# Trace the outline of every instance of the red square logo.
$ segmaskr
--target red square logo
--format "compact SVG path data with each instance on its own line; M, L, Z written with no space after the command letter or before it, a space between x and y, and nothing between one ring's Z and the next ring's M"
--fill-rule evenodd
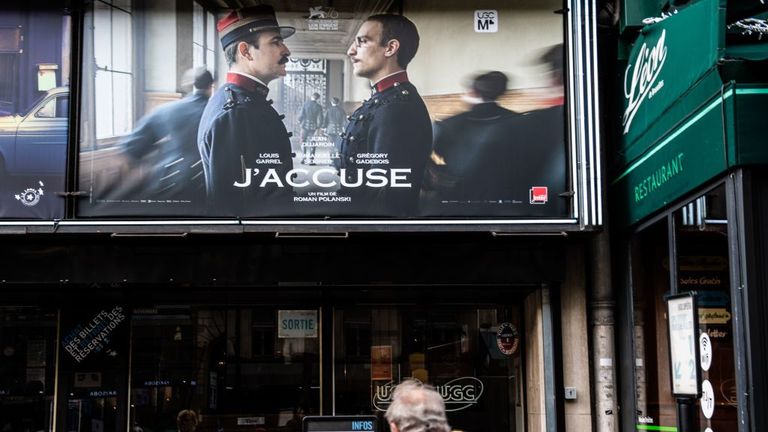
M548 200L548 187L542 186L533 186L529 192L530 204L546 204Z

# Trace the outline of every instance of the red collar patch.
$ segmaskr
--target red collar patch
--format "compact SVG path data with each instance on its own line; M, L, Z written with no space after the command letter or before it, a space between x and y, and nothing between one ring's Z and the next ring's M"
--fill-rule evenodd
M269 91L268 87L267 87L256 81L243 75L235 73L227 73L227 83L233 84L238 86L248 91L256 93L261 94L266 97Z
M408 77L406 71L402 71L386 77L381 80L372 86L373 93L377 93L382 92L390 88L401 84L402 83L409 82Z

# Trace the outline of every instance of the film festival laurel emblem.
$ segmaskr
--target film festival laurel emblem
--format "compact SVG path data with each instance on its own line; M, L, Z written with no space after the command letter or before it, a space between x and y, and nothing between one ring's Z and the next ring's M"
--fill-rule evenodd
M339 12L332 7L317 6L309 8L309 14L307 18L307 28L311 31L339 31L339 20L338 22Z
M473 377L461 377L447 382L434 388L440 394L445 403L447 412L458 411L465 409L477 403L483 393L484 387L482 381ZM374 408L379 411L386 411L392 401L392 396L397 383L390 381L385 384L376 388L372 401Z

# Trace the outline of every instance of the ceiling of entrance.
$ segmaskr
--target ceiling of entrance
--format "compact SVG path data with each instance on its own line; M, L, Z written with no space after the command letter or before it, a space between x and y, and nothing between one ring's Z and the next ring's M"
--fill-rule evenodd
M314 0L294 0L267 2L256 0L214 0L215 5L222 9L232 9L266 3L273 5L278 12L278 20L281 24L295 27L298 31L286 42L294 57L329 57L346 53L362 20L370 15L391 10L395 0L332 0L328 1ZM332 7L338 14L338 30L330 31L313 31L308 29L308 22L310 7L324 6L325 11Z

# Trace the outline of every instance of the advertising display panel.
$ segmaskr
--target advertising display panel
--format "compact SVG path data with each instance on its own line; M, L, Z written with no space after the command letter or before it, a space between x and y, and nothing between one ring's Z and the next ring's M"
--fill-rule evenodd
M242 10L212 10L190 0L176 4L148 0L142 7L114 1L94 2L85 12L79 142L79 190L87 192L78 203L77 217L146 217L404 219L473 218L559 220L573 217L568 159L563 38L564 26L562 1L489 2L479 11L459 1L404 2L401 15L394 2L339 2L328 6L297 7L278 2L245 2Z
M23 1L3 1L0 7L0 219L51 219L64 217L64 200L56 194L65 190L65 180L69 108L70 54L70 17L64 15L63 1L21 2Z

